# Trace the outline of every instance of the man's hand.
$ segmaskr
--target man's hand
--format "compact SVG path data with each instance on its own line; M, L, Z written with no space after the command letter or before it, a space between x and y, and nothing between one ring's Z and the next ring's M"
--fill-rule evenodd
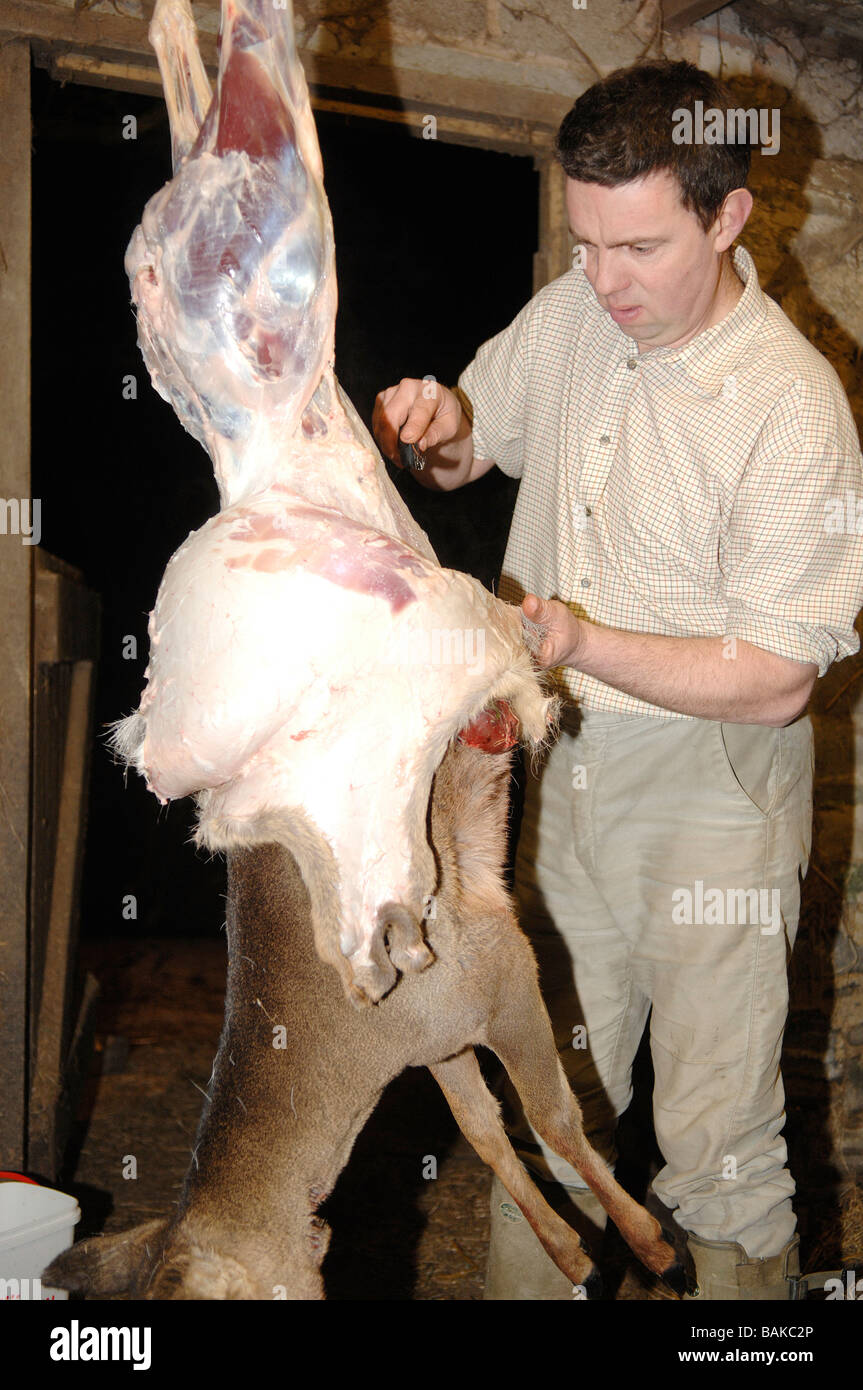
M545 638L534 655L540 667L545 669L561 666L577 666L579 656L584 644L583 623L559 600L544 600L533 594L527 594L522 603L522 611L529 620L545 629Z
M372 418L372 429L382 453L400 466L398 447L399 438L416 445L421 453L456 439L459 434L463 414L460 402L452 391L436 382L416 379L402 379L397 386L390 386L377 395Z
M412 474L414 481L431 490L453 490L482 476L493 467L493 460L474 457L471 423L456 393L432 380L402 379L398 385L389 387L377 395L372 418L373 432L383 455L401 466L398 451L399 439L416 445L417 449L427 456L425 468Z

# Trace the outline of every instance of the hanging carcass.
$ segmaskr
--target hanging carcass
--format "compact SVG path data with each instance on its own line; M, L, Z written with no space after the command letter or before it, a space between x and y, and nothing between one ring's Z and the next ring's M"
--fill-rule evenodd
M454 735L493 702L508 701L527 741L542 741L553 705L537 684L518 614L466 575L443 569L392 485L370 436L333 376L336 293L332 228L306 83L294 46L291 10L258 0L224 4L219 80L212 100L187 3L160 0L153 27L171 119L175 175L149 202L127 252L141 346L154 384L213 459L222 505L220 512L186 540L168 564L151 618L148 681L138 712L118 727L116 745L162 801L195 794L199 810L198 842L216 850L277 841L295 854L311 894L316 944L355 1001L378 1001L402 971L421 969L431 959L420 926L436 883L426 824L432 777Z

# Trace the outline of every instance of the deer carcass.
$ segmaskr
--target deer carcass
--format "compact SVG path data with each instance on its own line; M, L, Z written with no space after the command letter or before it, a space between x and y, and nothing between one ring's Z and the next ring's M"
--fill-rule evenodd
M583 1138L578 1111L556 1054L529 947L518 929L501 879L508 771L507 749L514 727L534 746L544 739L555 707L536 679L518 613L465 575L443 569L390 483L378 453L333 375L335 292L332 231L305 79L294 48L291 11L264 0L223 0L218 83L211 95L187 0L159 0L152 25L171 120L175 176L148 204L127 252L141 344L154 384L213 458L222 510L189 538L169 562L151 618L148 682L138 711L118 727L116 745L160 798L197 797L199 843L229 853L229 978L225 1025L209 1101L178 1216L117 1238L86 1243L51 1266L51 1282L100 1290L130 1281L148 1297L317 1297L324 1241L315 1216L384 1086L407 1065L430 1064L467 1136L498 1172L557 1262L579 1284L591 1267L574 1233L544 1203L514 1157L471 1049L485 1043L501 1056L539 1130L582 1172L644 1262L659 1273L675 1263L657 1223L625 1195ZM435 632L461 635L460 662L431 660L429 641ZM288 1049L273 1048L272 1018L287 1028Z
M431 959L419 925L436 881L425 823L433 774L453 736L496 698L509 701L528 739L544 738L550 706L533 673L517 610L495 599L475 579L442 568L387 477L377 450L333 375L336 300L333 239L313 118L293 39L291 11L261 0L225 0L218 86L211 100L186 0L160 0L153 23L173 132L174 178L150 200L127 251L141 346L154 384L212 457L223 507L186 541L169 562L150 621L149 679L138 712L119 727L116 743L161 800L197 795L199 842L215 850L278 840L296 856L310 890L316 943L356 1002L378 1000L401 972L422 969ZM434 634L449 633L461 644L461 662L421 659Z

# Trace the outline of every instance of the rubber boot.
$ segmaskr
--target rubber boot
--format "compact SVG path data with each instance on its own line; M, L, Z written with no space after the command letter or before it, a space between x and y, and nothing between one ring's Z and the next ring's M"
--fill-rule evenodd
M687 1238L687 1244L695 1266L697 1285L695 1292L683 1295L685 1300L746 1301L772 1300L788 1301L799 1297L800 1272L799 1259L799 1236L795 1235L778 1255L752 1260L741 1245L735 1242L718 1242L707 1240L690 1233Z
M491 1188L491 1226L484 1300L569 1301L582 1295L548 1255L528 1222L495 1173ZM606 1212L589 1189L572 1189L532 1178L543 1196L578 1233L591 1253L598 1253L606 1223Z

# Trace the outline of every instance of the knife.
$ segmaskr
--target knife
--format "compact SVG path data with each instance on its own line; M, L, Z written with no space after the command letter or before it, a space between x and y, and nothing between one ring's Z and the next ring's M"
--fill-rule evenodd
M419 472L425 467L426 457L416 448L415 444L399 439L398 444L399 457L403 467L412 469Z

